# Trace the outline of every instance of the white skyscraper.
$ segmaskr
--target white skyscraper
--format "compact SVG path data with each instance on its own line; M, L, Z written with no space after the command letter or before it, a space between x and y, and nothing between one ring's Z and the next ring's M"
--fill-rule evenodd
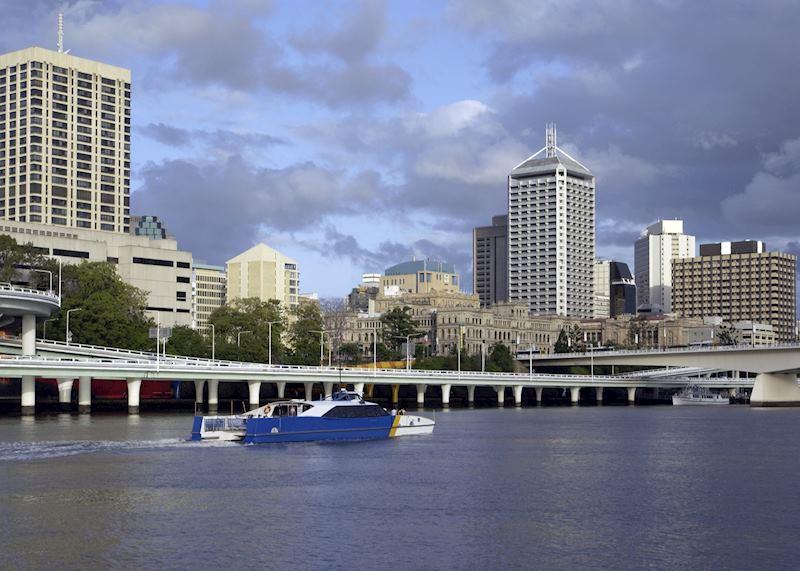
M548 125L545 147L515 167L508 177L508 201L509 301L526 301L533 312L540 314L554 314L579 317L592 317L595 246L595 178L588 169L557 146L555 125Z
M672 259L693 257L695 252L695 236L683 234L683 220L666 220L655 223L642 232L641 237L635 243L634 271L637 293L637 307L659 312L672 312Z

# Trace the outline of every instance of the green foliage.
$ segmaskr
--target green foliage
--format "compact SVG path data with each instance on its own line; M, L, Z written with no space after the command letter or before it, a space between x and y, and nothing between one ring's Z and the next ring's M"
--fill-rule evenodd
M514 359L509 348L505 345L501 343L496 343L491 348L486 365L486 370L494 372L514 372Z
M320 365L320 335L319 331L323 330L323 321L319 305L315 303L302 303L291 310L291 324L289 328L289 337L292 348L292 353L290 359L293 364L308 365ZM322 359L326 362L324 353Z
M288 360L281 334L286 328L286 320L281 309L280 302L276 300L261 301L257 298L237 298L230 303L213 310L208 322L214 325L215 343L215 352L218 359L266 363L269 359L269 322L278 322L272 324L272 363L283 363ZM211 327L205 334L211 335Z
M202 358L207 358L211 357L210 339L207 341L200 332L187 326L174 326L166 345L166 350L167 354Z
M569 340L569 335L566 328L562 328L556 341L554 345L554 353L566 353L572 350Z
M415 336L416 331L416 326L412 318L410 307L406 306L404 308L396 307L384 313L381 318L384 344L391 350L399 353L407 335Z
M121 280L113 265L105 262L84 262L78 265L65 265L63 269L61 310L53 316L55 321L48 323L48 338L65 340L67 311L74 308L81 309L70 314L70 327L73 342L111 346L136 350L155 350L155 341L148 338L149 328L155 324L145 313L147 293Z
M44 256L31 244L18 244L13 237L6 235L0 235L0 282L7 282L24 283L33 288L48 288L50 279L47 274L38 272L30 272L19 269L21 266L42 269L55 270L57 265L54 261ZM57 275L54 271L52 279L57 280Z
M738 340L738 333L732 325L728 324L724 324L719 327L717 334L717 343L720 345L735 345Z
M351 364L357 364L360 362L363 351L359 344L350 342L351 343L343 343L339 348L339 354L341 362Z

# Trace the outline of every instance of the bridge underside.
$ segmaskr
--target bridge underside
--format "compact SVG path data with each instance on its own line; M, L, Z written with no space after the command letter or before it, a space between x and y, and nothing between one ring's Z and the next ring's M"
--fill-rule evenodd
M793 373L762 373L757 375L751 396L750 405L758 407L781 406L800 406L800 386L797 381L797 375Z

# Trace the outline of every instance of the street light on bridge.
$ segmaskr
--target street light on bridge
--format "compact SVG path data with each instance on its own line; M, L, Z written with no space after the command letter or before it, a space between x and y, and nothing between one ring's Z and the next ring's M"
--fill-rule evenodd
M67 344L71 344L72 335L69 327L70 313L83 310L83 308L73 308L66 311L66 326L65 339Z

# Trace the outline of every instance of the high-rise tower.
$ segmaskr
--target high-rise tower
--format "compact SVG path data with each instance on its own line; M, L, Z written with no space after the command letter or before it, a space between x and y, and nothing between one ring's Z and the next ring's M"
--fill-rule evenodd
M37 47L0 55L0 219L124 233L129 231L130 146L130 71L125 69Z
M683 220L664 220L651 225L642 232L634 247L634 268L637 297L637 308L649 311L668 313L672 311L672 260L693 257L695 250L695 236L683 234Z
M532 311L539 314L555 314L587 318L592 316L593 294L593 270L595 255L595 180L590 170L557 146L555 124L547 125L546 146L514 168L508 177L508 243L509 301L526 301Z

